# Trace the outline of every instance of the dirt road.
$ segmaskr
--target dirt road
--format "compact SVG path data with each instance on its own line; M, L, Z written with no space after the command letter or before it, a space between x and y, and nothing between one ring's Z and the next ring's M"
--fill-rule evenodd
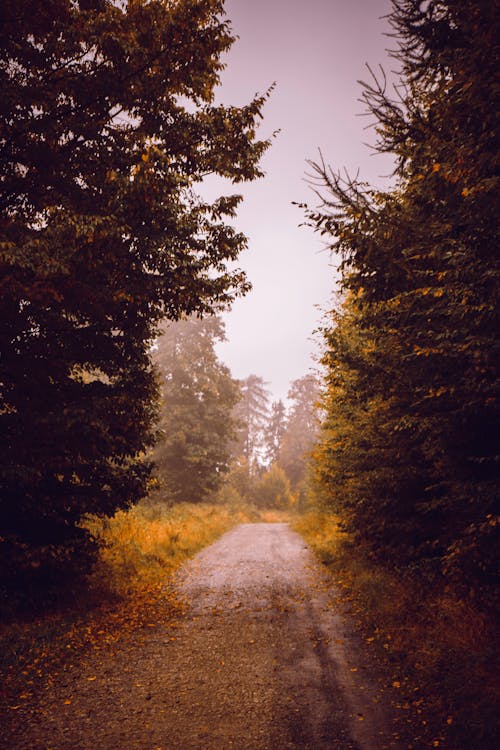
M363 651L348 632L349 627L337 611L322 572L301 538L285 524L242 524L195 557L179 574L176 585L186 601L186 614L173 632L168 623L153 629L137 643L123 643L114 654L93 663L92 656L48 689L37 713L26 724L18 726L7 742L12 750L240 750L379 750L396 747L389 738L390 731L376 690L368 676Z

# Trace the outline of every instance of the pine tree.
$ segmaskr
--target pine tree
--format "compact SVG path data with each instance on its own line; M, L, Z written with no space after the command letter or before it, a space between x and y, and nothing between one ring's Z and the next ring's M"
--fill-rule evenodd
M251 474L257 471L262 460L263 446L263 432L268 419L269 392L262 377L252 374L240 382L241 397L234 410L234 416L239 424L238 436L233 447L234 457L243 456Z
M319 396L319 384L317 379L312 373L292 381L288 394L290 404L286 429L283 437L279 464L284 470L294 490L305 479L311 451L317 436L319 424L318 419L317 404Z
M281 399L272 403L269 418L264 433L264 449L266 461L270 464L279 462L281 452L282 442L286 431L287 417L285 407Z
M365 102L377 121L378 151L395 154L397 183L391 191L379 192L356 180L345 180L321 163L315 167L327 191L323 207L308 214L315 227L331 238L332 247L341 254L344 288L349 294L343 312L333 314L332 325L327 327L325 359L329 386L319 468L342 509L349 529L368 543L374 553L397 561L434 560L443 571L486 588L494 581L498 447L498 311L499 271L497 247L496 195L498 190L497 111L493 104L498 66L499 4L470 0L435 0L427 4L395 0L390 18L399 46L396 56L401 66L402 81L394 97L375 79L364 88Z

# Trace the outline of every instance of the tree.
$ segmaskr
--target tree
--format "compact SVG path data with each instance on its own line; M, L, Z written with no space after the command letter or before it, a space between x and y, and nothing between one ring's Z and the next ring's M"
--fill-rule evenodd
M240 108L213 105L213 92L222 69L221 56L234 41L220 0L135 0L126 4L105 0L49 0L35 7L29 0L7 0L2 5L0 24L1 133L0 342L1 423L0 482L1 567L5 574L37 571L40 563L58 562L65 550L90 549L91 540L79 522L86 513L109 514L144 495L150 468L143 458L153 439L155 380L149 353L160 319L221 308L249 288L243 274L232 265L247 240L225 221L234 217L240 196L224 196L209 204L197 197L193 188L210 172L237 182L261 176L258 163L269 142L256 140L256 129L267 94Z
M364 99L377 122L378 150L395 154L397 183L391 191L379 192L356 180L345 180L321 163L314 167L326 191L321 208L308 214L315 228L330 238L332 247L341 255L346 304L342 311L334 313L326 332L327 400L319 469L331 488L349 529L376 554L394 561L436 565L441 571L484 591L493 585L498 526L496 520L498 441L498 313L499 269L497 247L496 195L498 188L495 135L498 130L498 112L491 106L498 64L499 3L483 3L472 0L435 0L427 4L395 0L390 19L400 44L396 56L401 65L402 82L393 98L376 79L364 86Z
M305 477L311 451L317 436L319 424L317 406L319 395L319 384L317 379L313 374L308 374L292 382L287 396L291 402L288 415L287 426L282 440L279 464L284 470L291 483L292 488L296 488Z
M266 424L268 416L269 393L262 377L252 374L240 382L241 392L241 397L234 410L234 415L240 426L239 433L233 449L234 456L242 455L246 461L251 473L256 470L262 457L262 434Z
M269 418L263 435L265 447L265 457L269 465L270 464L279 462L281 451L282 442L286 431L287 417L285 407L281 399L272 403Z
M214 348L215 342L224 340L224 326L218 317L203 319L191 318L168 325L159 340L155 360L159 368L162 400L160 426L164 436L156 448L154 456L163 491L169 502L202 501L219 488L229 468L231 455L230 444L234 437L235 423L231 416L233 408L240 395L237 382L233 380L227 367L218 360Z

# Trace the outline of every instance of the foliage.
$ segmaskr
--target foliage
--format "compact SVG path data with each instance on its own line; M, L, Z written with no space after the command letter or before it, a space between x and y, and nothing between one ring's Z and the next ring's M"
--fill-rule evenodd
M134 596L140 590L156 585L164 585L167 578L184 562L232 527L248 520L248 515L244 510L205 503L178 503L170 508L160 497L144 501L126 511L118 511L112 519L88 518L86 524L101 541L98 565L93 575L92 586L101 588L121 597Z
M291 491L291 485L284 471L276 464L272 464L270 468L266 471L257 479L253 483L251 495L252 500L258 508L275 508L284 510L293 508L294 502L294 498Z
M255 477L251 473L249 463L244 456L239 456L231 461L230 470L226 476L224 484L219 493L218 497L221 502L236 500L236 502L250 502Z
M375 652L379 669L385 676L386 691L401 713L398 730L404 746L419 748L440 747L452 750L494 750L498 743L498 681L496 671L498 652L495 623L471 601L464 600L452 586L444 585L432 586L417 580L411 571L390 570L387 566L377 564L366 554L367 550L342 531L338 518L328 513L311 511L296 518L293 525L327 567L338 588L338 594L358 620L367 646Z
M364 100L376 121L377 151L394 153L396 184L389 192L376 191L358 180L344 179L322 163L314 165L324 199L320 209L307 211L311 223L341 256L345 299L342 309L333 312L324 330L327 387L321 443L316 453L317 472L347 528L377 556L399 563L416 565L422 571L438 570L489 599L494 589L498 531L496 499L498 483L498 309L499 277L496 206L498 164L495 138L498 131L498 112L492 105L498 61L498 3L438 0L424 4L395 0L390 18L400 48L395 55L400 62L402 79L393 98L375 78L364 87Z
M145 494L150 467L143 457L151 444L156 386L149 353L159 319L218 309L249 287L234 262L247 240L230 225L241 197L232 194L208 204L196 196L193 188L210 172L237 182L261 176L258 163L269 142L256 140L256 129L267 94L240 108L213 105L213 92L223 65L220 59L234 41L220 0L138 0L134 2L49 0L39 5L25 0L4 1L0 22L1 137L0 336L0 426L1 574L23 580L54 565L68 569L71 551L90 552L91 537L78 523L84 513L110 514Z
M270 412L263 436L264 450L264 455L268 464L277 463L280 459L283 439L286 433L287 423L287 416L286 409L281 399L272 403Z
M191 318L167 325L158 341L154 358L160 372L161 410L160 425L163 435L153 454L161 483L161 495L171 502L201 502L219 488L229 468L231 445L235 432L235 423L231 416L232 410L240 395L237 383L232 379L228 368L218 360L214 349L215 343L224 339L224 325L218 317L201 319Z

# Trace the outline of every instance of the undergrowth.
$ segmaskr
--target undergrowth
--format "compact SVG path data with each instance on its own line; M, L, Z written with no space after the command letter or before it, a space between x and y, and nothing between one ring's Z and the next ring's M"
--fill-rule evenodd
M14 710L31 697L32 691L41 678L50 680L89 650L113 649L119 641L131 635L136 639L153 627L175 622L183 611L171 582L173 574L180 565L232 527L243 522L284 520L283 514L275 511L258 511L251 506L230 506L203 504L183 504L170 507L160 502L145 501L126 511L120 511L112 519L86 518L85 524L100 543L99 557L84 586L64 598L64 604L51 603L45 611L4 621L0 626L0 669L3 675L3 701L9 710Z
M104 593L125 597L137 594L141 590L163 582L186 560L236 524L248 521L258 516L251 508L236 508L207 504L182 504L168 506L160 502L152 503L144 502L126 511L120 511L111 519L88 518L86 522L87 528L98 538L101 549L98 563L90 580L91 588L100 590Z
M440 748L444 750L495 750L498 746L498 707L499 691L497 665L498 650L493 619L477 609L473 601L465 600L443 582L425 585L413 574L404 570L390 570L365 556L361 547L352 545L347 535L340 531L337 518L312 511L298 518L294 526L330 571L345 600L358 620L366 642L376 649L386 672L387 688L392 691L393 702L400 711L402 732L407 748Z

